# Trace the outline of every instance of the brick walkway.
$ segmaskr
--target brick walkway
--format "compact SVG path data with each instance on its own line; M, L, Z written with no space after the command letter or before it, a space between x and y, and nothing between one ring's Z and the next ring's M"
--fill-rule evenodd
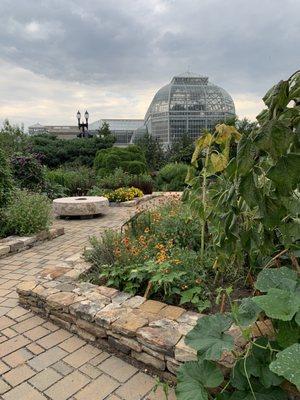
M7 400L41 400L45 399L58 400L142 400L165 400L161 388L154 394L152 389L156 382L155 379L141 372L134 367L118 358L96 348L74 335L24 309L19 306L15 289L19 282L29 280L43 268L60 265L66 259L81 251L88 242L88 236L99 234L107 227L119 227L128 217L133 209L117 208L112 208L107 216L100 219L56 221L55 225L65 226L65 235L15 255L0 260L0 399ZM174 400L175 396L172 389L168 400Z

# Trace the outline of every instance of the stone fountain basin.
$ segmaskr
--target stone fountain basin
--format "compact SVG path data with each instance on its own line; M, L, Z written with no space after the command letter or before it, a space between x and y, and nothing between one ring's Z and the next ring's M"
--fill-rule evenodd
M108 211L109 207L109 202L107 198L100 196L81 196L77 197L69 197L54 199L53 202L53 207L55 215L63 217L80 216L84 217L97 215L104 214Z

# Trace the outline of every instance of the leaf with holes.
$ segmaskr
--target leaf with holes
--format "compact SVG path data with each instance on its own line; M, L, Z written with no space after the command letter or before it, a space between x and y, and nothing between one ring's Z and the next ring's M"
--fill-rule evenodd
M300 344L296 343L289 347L278 353L275 360L270 365L270 370L275 373L285 378L296 386L300 391Z
M207 361L197 361L193 362L187 362L182 366L180 368L177 376L177 380L176 395L178 400L208 400L208 393L206 388L214 388L219 386L223 381L223 376L220 370L214 363Z
M185 339L185 343L197 350L202 357L207 360L214 360L216 361L220 359L222 354L225 350L229 351L234 348L234 341L232 336L225 333L230 327L232 323L231 317L221 314L214 314L216 315L205 316L199 319L196 326L188 333Z

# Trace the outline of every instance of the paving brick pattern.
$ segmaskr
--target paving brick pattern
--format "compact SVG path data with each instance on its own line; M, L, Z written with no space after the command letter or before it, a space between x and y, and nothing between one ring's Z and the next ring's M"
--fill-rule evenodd
M156 380L120 359L88 344L83 340L34 314L18 305L18 298L15 288L21 281L29 281L43 269L60 266L64 267L64 261L78 254L88 243L89 236L101 234L107 228L119 228L134 210L119 207L110 209L108 215L98 219L55 221L55 226L65 226L65 235L22 252L0 260L0 399L7 400L140 400L166 400L161 388L152 393ZM170 390L169 400L175 400L174 391Z

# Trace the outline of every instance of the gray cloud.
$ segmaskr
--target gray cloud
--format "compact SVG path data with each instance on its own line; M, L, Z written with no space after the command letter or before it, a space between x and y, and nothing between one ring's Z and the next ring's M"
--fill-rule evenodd
M112 87L115 92L119 90L122 96L130 96L143 90L149 90L165 83L175 74L190 69L198 73L207 74L215 82L234 94L248 94L261 97L272 84L289 75L300 66L299 38L300 34L300 0L109 0L63 0L1 0L1 11L0 58L5 62L32 72L37 75L63 82L83 82L93 87L105 88Z

